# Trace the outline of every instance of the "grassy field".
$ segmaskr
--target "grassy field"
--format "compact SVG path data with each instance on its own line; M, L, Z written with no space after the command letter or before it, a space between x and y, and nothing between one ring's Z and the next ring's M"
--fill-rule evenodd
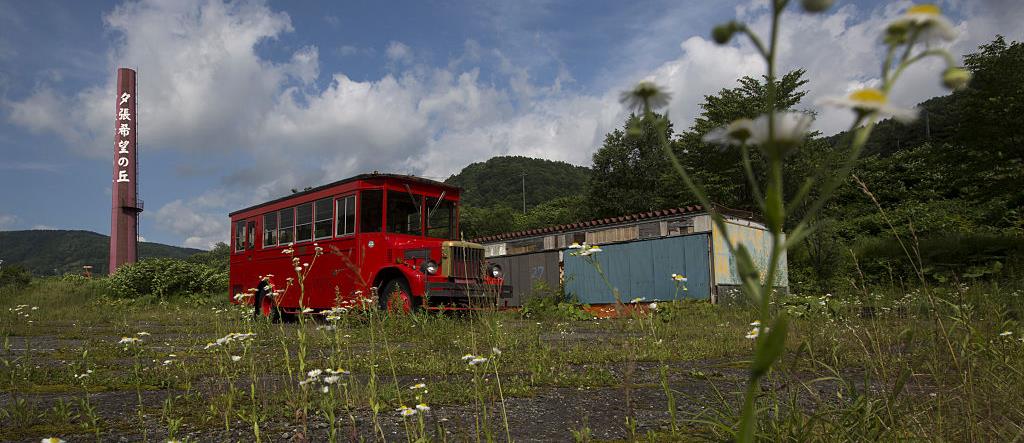
M304 318L287 324L252 320L249 310L228 305L226 295L159 300L109 299L101 282L38 280L26 290L0 290L0 441L34 441L55 435L69 441L505 441L620 441L729 440L738 418L753 342L748 337L753 310L695 302L666 303L616 319L569 320L557 311L536 313L528 319L516 312L395 316L372 310ZM765 441L871 440L1020 441L1024 436L1024 345L1019 320L1024 310L1024 293L1019 288L983 284L907 291L891 288L872 293L783 298L775 307L793 317L786 353L762 386L760 434Z

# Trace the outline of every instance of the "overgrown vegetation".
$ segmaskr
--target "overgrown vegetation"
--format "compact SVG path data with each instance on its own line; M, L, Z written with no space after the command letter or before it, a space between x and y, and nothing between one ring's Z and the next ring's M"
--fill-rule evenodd
M519 312L523 318L574 321L590 319L594 317L584 310L584 306L572 297L565 294L563 286L552 288L543 280L535 280L532 290Z
M27 269L20 265L15 264L0 267L0 288L8 288L14 290L25 288L30 283L32 278L31 274Z
M135 298L145 295L153 295L161 300L176 295L198 294L223 291L228 285L228 271L217 264L212 265L173 259L148 259L120 267L116 273L109 278L109 287L113 296L121 298Z
M504 402L511 439L570 440L586 426L592 436L635 441L722 440L729 437L716 423L737 423L736 405L747 374L735 364L750 353L749 324L757 315L748 308L710 305L703 302L658 303L655 309L617 319L570 321L559 316L521 318L519 313L392 316L376 311L294 323L253 322L249 308L224 308L225 293L214 307L182 297L155 305L152 298L119 299L100 287L43 278L26 290L0 289L0 389L6 396L0 407L0 440L33 440L56 434L68 441L138 439L195 441L326 440L389 440L422 437L431 440L505 440ZM1024 314L1024 291L1018 286L978 284L937 287L932 301L920 291L876 286L865 292L788 300L783 308L793 317L786 354L765 381L759 404L776 412L763 415L758 430L760 440L1011 440L1024 431L1024 346L1019 318ZM401 405L414 409L418 403L430 408L403 418ZM347 371L327 384L325 369ZM231 333L254 334L210 346ZM465 355L488 359L487 364L468 365ZM672 408L663 382L675 400ZM495 375L500 375L502 400Z

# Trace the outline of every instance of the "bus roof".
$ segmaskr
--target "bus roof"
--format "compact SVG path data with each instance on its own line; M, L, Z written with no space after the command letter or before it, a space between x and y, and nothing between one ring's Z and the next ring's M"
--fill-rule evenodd
M377 179L381 178L418 183L462 192L461 188L441 182L411 175L405 175L375 172L358 175L292 194L228 213L230 218L237 214L261 207L296 198L332 187L351 182L360 180Z

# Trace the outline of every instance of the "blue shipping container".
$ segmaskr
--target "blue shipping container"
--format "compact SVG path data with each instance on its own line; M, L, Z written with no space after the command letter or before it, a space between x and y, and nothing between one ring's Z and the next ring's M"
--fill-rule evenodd
M618 290L622 303L641 297L648 301L663 301L686 298L697 299L709 299L711 292L710 242L708 233L668 237L624 243L601 245L602 252L586 257L572 256L573 250L564 250L565 287L567 293L573 295L586 304L615 303L615 298L608 285ZM673 273L687 276L686 291L678 290L676 283L670 278ZM592 263L587 260L592 259L600 268L607 279L607 284Z

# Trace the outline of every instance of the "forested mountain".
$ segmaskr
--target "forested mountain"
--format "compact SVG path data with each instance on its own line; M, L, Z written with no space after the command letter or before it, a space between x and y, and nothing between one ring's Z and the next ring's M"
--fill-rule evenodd
M93 266L92 273L99 275L106 275L108 269L109 253L109 237L95 232L76 230L26 230L22 231L0 231L0 258L5 266L17 264L23 266L36 275L51 275L69 273L81 273L83 264ZM139 259L163 257L172 258L186 258L205 251L191 248L185 248L150 242L139 242Z
M484 162L473 163L465 167L459 173L448 178L445 182L463 188L462 202L466 205L477 207L503 206L522 210L525 183L525 202L527 209L557 198L585 193L589 177L589 168L573 165L563 162L518 156L501 156L492 158Z

